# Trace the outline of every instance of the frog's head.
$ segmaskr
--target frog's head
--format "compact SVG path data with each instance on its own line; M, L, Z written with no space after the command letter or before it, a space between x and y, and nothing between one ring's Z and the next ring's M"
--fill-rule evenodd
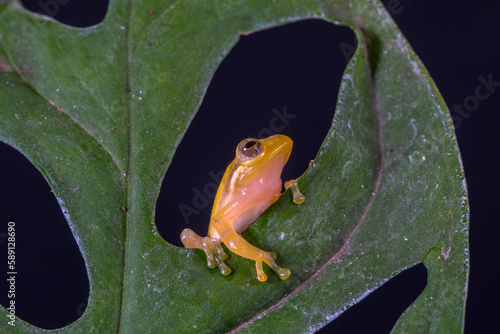
M260 173L264 171L274 171L280 174L290 155L293 145L292 139L285 135L278 134L262 139L247 138L240 142L236 150L236 154L239 164L245 166L247 171L252 170L253 173Z

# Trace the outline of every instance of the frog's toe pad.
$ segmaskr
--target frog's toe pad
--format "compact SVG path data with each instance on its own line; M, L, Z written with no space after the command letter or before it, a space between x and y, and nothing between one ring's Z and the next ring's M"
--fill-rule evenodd
M285 280L290 276L291 272L289 269L285 268L280 268L278 272L277 272L281 280Z
M230 274L231 272L231 268L228 266L227 266L222 260L220 264L219 262L219 268L221 275L226 276Z
M262 282L264 282L267 280L267 276L263 270L262 261L255 261L257 274L257 279Z
M201 248L202 242L202 238L189 228L185 228L182 232L180 237L183 244L184 244L185 248Z

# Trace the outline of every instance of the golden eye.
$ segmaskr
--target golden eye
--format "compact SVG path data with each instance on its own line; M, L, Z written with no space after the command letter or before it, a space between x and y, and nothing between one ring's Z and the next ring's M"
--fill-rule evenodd
M261 143L257 140L252 138L248 138L248 139L243 140L240 144L238 148L238 155L241 160L248 160L253 158L259 155L263 150Z

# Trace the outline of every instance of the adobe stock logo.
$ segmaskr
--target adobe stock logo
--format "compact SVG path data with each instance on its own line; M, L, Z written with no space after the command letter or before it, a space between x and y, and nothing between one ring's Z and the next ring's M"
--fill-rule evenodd
M486 79L481 75L476 78L480 82L476 87L473 95L470 95L464 98L463 102L460 104L454 103L452 108L456 115L453 115L452 118L455 128L458 129L461 125L463 119L467 119L474 111L478 110L481 101L488 99L495 91L495 87L500 87L500 82L493 81L492 74L489 74Z
M52 17L56 16L59 12L60 8L60 5L64 5L68 4L71 0L38 0L38 4L43 10L45 14L51 17Z
M225 171L223 170L216 173L211 170L208 174L211 180L202 187L202 190L196 187L192 189L193 194L192 203L189 205L185 203L178 204L178 208L187 226L190 222L191 216L198 215L201 211L209 206L216 195L220 181L221 181ZM264 138L283 131L288 124L290 124L290 120L295 119L297 115L287 112L286 106L284 106L282 112L275 108L271 112L275 115L269 120L268 127L261 128L257 133L257 136L253 135L247 136L247 138Z

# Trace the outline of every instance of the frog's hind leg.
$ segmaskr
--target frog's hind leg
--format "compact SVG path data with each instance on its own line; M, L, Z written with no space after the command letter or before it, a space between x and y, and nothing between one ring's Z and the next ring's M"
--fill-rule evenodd
M222 275L226 276L230 274L231 270L224 262L228 257L228 256L224 251L222 247L218 241L207 237L201 237L194 232L190 229L187 228L182 231L181 236L181 240L185 247L186 248L197 248L202 250L205 252L207 259L207 264L209 268L215 268L218 266Z
M264 251L250 244L236 232L233 228L228 226L226 223L222 229L219 221L219 223L214 224L214 227L217 231L223 243L234 253L241 256L255 261L258 280L262 282L267 280L267 276L263 269L262 262L264 262L272 268L279 276L283 280L287 279L291 273L289 269L278 266L275 261L277 253Z

